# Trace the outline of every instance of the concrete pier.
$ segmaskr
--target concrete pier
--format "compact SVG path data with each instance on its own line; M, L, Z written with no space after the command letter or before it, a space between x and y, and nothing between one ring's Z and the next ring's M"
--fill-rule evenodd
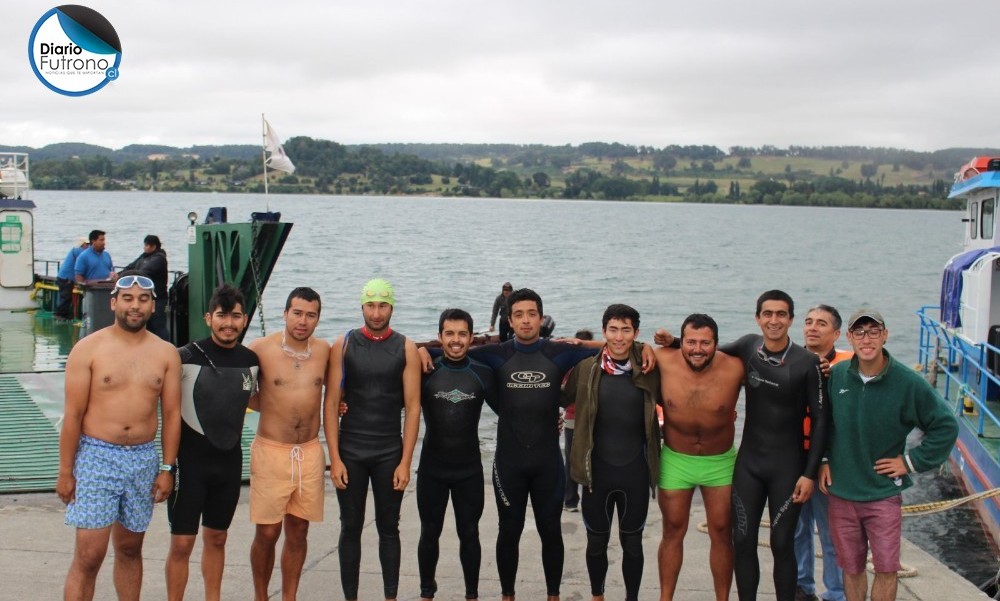
M64 507L54 493L0 496L0 600L59 599L73 552L74 529L63 524ZM298 597L302 601L342 599L337 551L339 527L337 499L328 481L324 523L311 524L308 554ZM903 564L917 569L918 576L899 580L899 601L939 601L943 599L988 599L976 587L904 539L902 548ZM708 561L709 537L694 527L706 518L696 493L676 599L686 601L715 601ZM248 491L245 487L229 537L223 588L223 599L253 599L249 551L255 528L248 520ZM562 513L562 522L566 552L561 599L574 601L590 599L590 588L585 562L586 536L579 513ZM143 599L165 599L164 563L170 541L165 508L159 504L145 540ZM419 599L419 582L416 554L420 526L415 503L414 484L412 480L403 503L401 527L402 553L399 600ZM518 599L545 599L545 589L540 560L540 546L530 513L521 544L517 591ZM462 601L464 594L457 539L449 507L437 575L439 590L436 599L443 601ZM483 551L480 586L481 599L499 599L500 589L495 566L496 509L492 489L487 486L485 511L480 526ZM383 596L370 494L368 516L364 532L360 600L375 601ZM645 563L641 598L650 600L659 598L656 556L661 530L661 516L652 500L644 539ZM624 597L620 568L621 555L616 536L612 536L606 596L610 601ZM758 600L774 600L770 551L761 546L761 582ZM97 582L96 599L115 599L112 578L113 553L110 549ZM199 561L201 542L193 553L186 599L203 599ZM281 571L276 566L268 598L280 599ZM821 582L821 560L817 560L817 582ZM735 583L730 598L736 599Z

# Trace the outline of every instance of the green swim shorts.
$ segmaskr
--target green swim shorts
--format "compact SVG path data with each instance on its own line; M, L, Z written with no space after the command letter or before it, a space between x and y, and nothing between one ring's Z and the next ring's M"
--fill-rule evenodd
M661 449L659 487L666 490L682 490L691 489L699 486L714 487L731 485L736 457L737 453L735 447L721 454L707 456L691 455L675 452L664 445Z

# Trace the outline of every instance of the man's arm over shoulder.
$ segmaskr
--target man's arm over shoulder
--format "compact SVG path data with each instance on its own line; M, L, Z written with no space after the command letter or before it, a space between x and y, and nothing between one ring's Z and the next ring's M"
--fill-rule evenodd
M739 357L744 360L749 359L750 353L756 350L756 345L759 344L759 336L754 334L747 334L734 341L719 345L718 350L728 355Z

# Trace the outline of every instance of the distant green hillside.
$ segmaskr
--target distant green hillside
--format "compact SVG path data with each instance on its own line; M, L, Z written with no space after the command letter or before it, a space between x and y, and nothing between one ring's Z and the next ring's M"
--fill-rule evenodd
M955 148L926 152L889 148L849 147L731 147L727 151L708 145L654 147L598 142L562 146L503 144L398 144L344 145L331 141L295 136L283 145L298 170L292 175L269 171L271 192L334 194L406 194L585 199L844 205L853 206L948 207L943 200L954 172L974 155L1000 155L1000 149ZM190 191L263 191L263 173L259 145L205 145L180 148L161 145L130 145L117 150L81 143L58 143L37 149L0 146L0 150L31 153L32 179L36 189L128 189Z

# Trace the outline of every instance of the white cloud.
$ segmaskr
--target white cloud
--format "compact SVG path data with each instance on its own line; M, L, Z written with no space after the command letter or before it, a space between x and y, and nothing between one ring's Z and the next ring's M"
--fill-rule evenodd
M930 0L820 3L802 1L674 3L633 0L529 3L439 0L362 3L354 1L258 3L225 0L136 3L111 0L89 5L113 22L124 50L121 79L88 98L63 98L43 87L31 73L25 50L32 25L51 5L18 3L4 7L0 81L4 82L6 108L0 122L0 144L38 146L67 140L117 147L136 142L176 145L258 143L260 113L265 112L283 137L302 135L344 142L500 142L560 144L599 140L637 144L804 145L860 144L921 149L1000 145L1000 130L991 117L1000 89L991 58L1000 55L1000 37L992 30L1000 9L995 0L973 0L956 9Z

